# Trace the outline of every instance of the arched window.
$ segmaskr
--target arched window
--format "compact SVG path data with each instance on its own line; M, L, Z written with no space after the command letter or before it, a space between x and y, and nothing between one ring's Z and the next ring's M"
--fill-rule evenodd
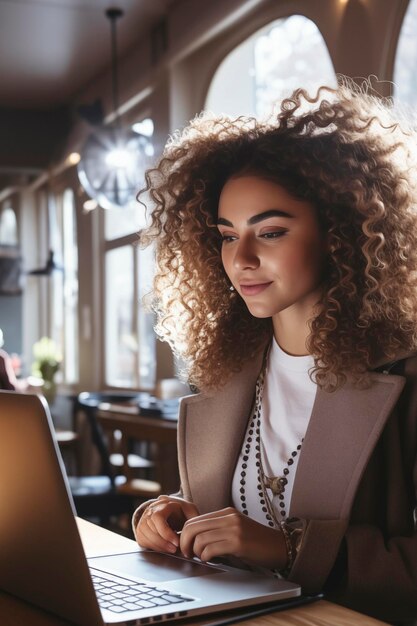
M414 107L417 105L417 74L416 70L417 60L417 39L415 35L417 28L417 0L410 0L403 22L399 38L394 68L394 93L397 99L402 102Z
M18 246L17 222L16 215L14 211L11 207L6 207L1 211L0 224L0 245L13 246Z
M326 45L318 28L310 19L300 15L295 15L276 20L255 33L232 51L221 63L214 76L209 89L206 101L206 109L219 113L223 113L233 116L244 114L261 118L269 116L275 103L291 93L295 88L302 87L313 93L322 85L336 86L336 77Z
M154 253L152 248L141 249L137 245L138 231L146 225L146 214L143 206L133 198L132 203L123 209L110 209L103 211L104 225L105 308L105 383L115 387L138 388L153 388L155 384L156 368L156 336L153 329L154 315L143 306L143 296L150 291L154 272ZM154 126L151 118L142 119L132 125L133 130L150 139L154 132ZM152 144L148 145L152 152Z

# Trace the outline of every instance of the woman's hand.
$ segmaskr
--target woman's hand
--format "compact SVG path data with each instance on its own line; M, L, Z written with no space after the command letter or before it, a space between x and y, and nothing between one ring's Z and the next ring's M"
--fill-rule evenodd
M288 556L282 531L267 527L245 516L232 507L199 516L190 516L183 527L180 539L180 550L188 559L195 555L203 561L208 561L220 556L236 556L249 564L274 569L285 569Z
M160 496L148 506L143 513L136 527L136 539L140 546L162 552L175 553L179 546L179 536L177 532L182 529L185 522L190 519L199 515L198 511L194 504L176 496L165 496Z

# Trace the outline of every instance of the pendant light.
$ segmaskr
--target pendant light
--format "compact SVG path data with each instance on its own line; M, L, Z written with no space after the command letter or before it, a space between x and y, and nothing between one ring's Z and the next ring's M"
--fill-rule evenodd
M130 127L122 125L119 112L118 73L116 27L117 20L122 17L123 11L118 8L109 8L105 13L110 22L111 34L112 97L114 117L112 123L106 126L102 125L89 136L81 152L81 158L78 165L78 175L82 186L88 195L97 202L99 206L105 209L124 208L134 200L137 193L144 183L144 174L150 163L150 158L153 154L153 146L147 137L136 132Z

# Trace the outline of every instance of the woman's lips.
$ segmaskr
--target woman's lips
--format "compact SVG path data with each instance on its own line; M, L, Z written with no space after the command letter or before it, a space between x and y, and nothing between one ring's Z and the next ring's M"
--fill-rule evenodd
M240 288L241 294L247 296L256 295L260 293L266 289L271 283L272 285L272 281L270 282L255 284L240 284Z

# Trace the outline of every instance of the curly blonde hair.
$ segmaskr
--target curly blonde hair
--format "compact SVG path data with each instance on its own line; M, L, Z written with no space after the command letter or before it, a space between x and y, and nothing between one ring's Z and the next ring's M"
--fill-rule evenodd
M157 271L154 284L153 303L158 316L157 331L186 362L189 381L200 389L216 388L223 384L263 347L272 336L272 320L252 317L241 297L231 291L221 260L221 238L216 227L219 196L226 181L233 176L249 174L274 181L295 197L313 203L324 232L328 233L329 249L321 299L317 306L317 315L311 320L308 347L315 360L313 375L318 385L330 391L345 383L347 375L357 382L366 380L366 373L378 358L392 359L399 350L413 350L417 345L417 234L416 133L398 120L392 101L375 97L369 88L358 88L344 83L336 89L322 87L313 98L300 88L283 101L278 114L266 122L246 117L236 119L204 113L193 120L185 130L171 138L158 165L146 173L146 191L153 206L150 227L140 235L145 245L156 240Z

